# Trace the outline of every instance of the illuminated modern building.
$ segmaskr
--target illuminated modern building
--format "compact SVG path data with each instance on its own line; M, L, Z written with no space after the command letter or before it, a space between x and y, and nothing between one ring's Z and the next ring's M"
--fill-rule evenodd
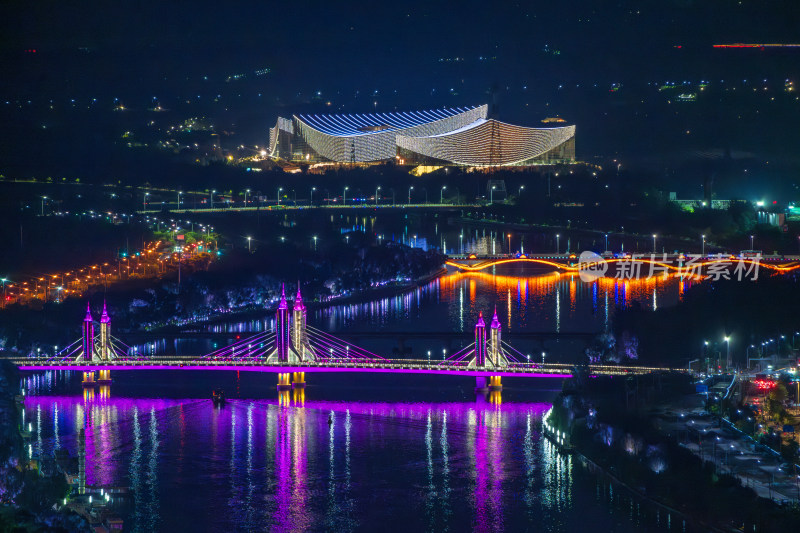
M274 158L292 161L348 163L363 163L395 161L401 164L483 166L524 165L575 161L574 137L575 126L532 128L510 125L487 117L488 105L473 107L421 111L357 114L295 115L290 119L279 117L276 124L270 131L269 155Z
M453 164L465 166L521 166L546 163L575 161L575 126L568 126L548 128L534 128L511 125L492 119L481 119L462 128L441 134L428 136L419 136L397 135L398 156L412 164L441 165Z

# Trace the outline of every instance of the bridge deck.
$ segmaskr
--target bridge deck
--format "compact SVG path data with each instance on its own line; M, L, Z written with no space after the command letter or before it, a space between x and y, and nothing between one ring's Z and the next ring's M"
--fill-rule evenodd
M58 370L87 371L110 370L202 370L227 371L250 371L280 373L302 372L313 373L317 372L427 374L471 376L501 376L567 378L572 376L574 365L551 363L542 365L530 363L516 363L500 368L478 368L461 365L433 363L411 360L399 362L308 362L295 364L281 363L268 363L260 361L207 361L166 359L147 361L124 360L95 363L64 361L39 361L28 359L12 360L22 371ZM588 370L591 375L631 375L673 371L686 372L686 369L599 365L589 365Z

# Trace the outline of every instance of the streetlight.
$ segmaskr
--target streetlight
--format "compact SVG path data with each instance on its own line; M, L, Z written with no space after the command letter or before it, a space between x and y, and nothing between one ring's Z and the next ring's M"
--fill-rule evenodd
M314 249L316 252L317 248L317 235L313 236L314 245Z
M459 236L460 240L460 254L464 255L463 254L463 234L462 232Z
M42 198L41 205L42 203L41 210L41 216L44 216L44 203L47 198L48 200L48 197L44 196L40 197Z
M248 199L247 199L249 192L250 194L250 189L246 189L245 192L245 202L244 200L245 207L247 207Z
M726 353L727 351L726 360L727 358L726 364L729 369L732 365L730 353L730 336L725 336L724 339L726 343Z
M248 252L251 252L251 237L249 236L247 237L248 245Z
M378 186L376 188L375 201L375 205L377 208L379 201L379 192L381 188L382 187Z
M346 193L349 188L348 186L345 186L343 190L343 205L346 205Z
M180 209L180 205L181 201L180 198L182 193L183 192L179 191L177 193L177 207L178 211Z
M704 258L705 254L704 250L705 244L706 235L702 235L702 243L701 254Z
M653 239L653 252L655 255L656 251L656 241L657 235L655 234L652 235Z
M148 197L150 193L149 192L145 192L143 198L143 211L146 210L147 195Z
M443 186L440 191L440 204L443 204L443 193L446 188L446 186Z
M605 250L607 251L609 250L608 245L608 234L605 234Z
M312 187L310 191L310 201L309 206L313 206L313 192L317 189L314 187Z
M280 205L281 193L281 191L284 189L281 187L279 187L277 193L277 205Z
M754 235L750 235L750 248L752 251L754 244Z
M556 254L560 253L560 234L556 234L557 245L556 250Z
M408 203L410 206L411 202L411 192L414 188L414 186L410 186L409 188L408 195Z
M494 184L491 188L490 193L490 204L493 203L493 192L496 188L496 186Z
M216 190L212 190L210 194L210 209L214 210L213 209L213 194L216 193Z
M511 233L507 234L508 240L508 252L510 256L512 252L511 243Z
M523 185L519 187L518 197L521 197L522 191L525 187L524 185Z

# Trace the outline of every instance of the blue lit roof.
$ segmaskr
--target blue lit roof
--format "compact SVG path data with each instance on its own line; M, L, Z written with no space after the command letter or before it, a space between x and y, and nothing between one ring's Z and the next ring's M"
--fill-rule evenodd
M311 127L326 134L338 136L349 136L366 135L404 129L433 122L447 118L475 109L480 106L461 108L448 108L435 110L421 111L356 114L299 115L296 118ZM374 130L370 128L381 128Z

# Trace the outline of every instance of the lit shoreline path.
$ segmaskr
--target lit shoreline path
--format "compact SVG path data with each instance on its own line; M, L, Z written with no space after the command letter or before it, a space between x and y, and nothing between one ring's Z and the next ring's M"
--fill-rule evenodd
M45 359L17 358L9 359L23 371L62 370L83 371L85 387L111 382L111 371L136 370L200 370L269 372L278 374L278 390L305 387L305 374L321 372L417 374L451 375L476 377L476 390L501 389L501 377L556 378L571 378L576 370L575 365L554 363L530 363L527 357L501 338L502 328L495 309L488 330L481 311L476 323L474 340L442 361L385 358L306 324L306 311L299 288L290 312L284 289L276 313L275 330L259 333L202 356L145 357L136 353L110 334L110 320L104 305L99 335L95 335L94 322L89 307L83 322L82 337L51 357ZM588 365L584 370L590 375L626 375L659 372L687 372L686 369L614 365Z

